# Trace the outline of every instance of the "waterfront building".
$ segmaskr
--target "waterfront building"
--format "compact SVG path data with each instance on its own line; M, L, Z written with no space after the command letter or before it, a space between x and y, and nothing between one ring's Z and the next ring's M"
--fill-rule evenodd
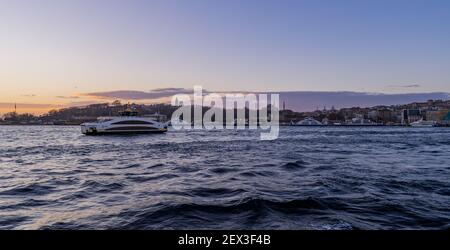
M368 118L372 120L378 120L379 116L379 114L377 110L371 110L373 111L369 111L368 114Z
M450 111L446 109L443 109L439 110L430 110L426 111L426 120L431 121L443 121L446 117L449 112Z
M443 124L450 125L450 112L447 112L447 113L442 122Z
M420 109L404 109L402 113L402 124L409 124L423 119Z
M389 109L386 108L378 110L378 120L385 122L388 122L393 120L393 112Z

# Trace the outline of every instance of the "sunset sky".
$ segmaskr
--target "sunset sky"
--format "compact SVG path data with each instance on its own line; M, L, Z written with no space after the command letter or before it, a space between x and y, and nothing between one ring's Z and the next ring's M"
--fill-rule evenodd
M212 91L343 91L397 93L450 92L450 1L378 0L369 1L353 0L292 0L275 1L267 0L166 0L156 1L132 0L128 1L110 0L0 0L0 113L12 110L14 102L20 104L23 112L41 113L51 108L84 104L99 101L100 96L93 94L121 90L148 91L165 88L191 88L196 84ZM140 99L145 103L152 100Z

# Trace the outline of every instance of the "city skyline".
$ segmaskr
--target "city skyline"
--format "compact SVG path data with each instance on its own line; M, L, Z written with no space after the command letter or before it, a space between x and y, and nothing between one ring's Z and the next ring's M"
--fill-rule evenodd
M393 94L368 93L358 92L338 92L296 91L289 91L287 92L253 92L253 94L279 94L281 107L298 112L306 112L310 111L334 108L338 109L356 107L366 108L370 107L379 106L404 105L409 103L422 102L430 100L450 100L450 94L442 92L425 93ZM41 115L46 113L51 110L73 107L84 107L93 104L102 104L107 103L111 104L117 100L124 104L128 103L143 104L170 104L172 96L176 94L185 94L192 95L193 89L171 88L169 89L159 89L147 92L141 91L115 91L87 93L86 95L97 99L96 101L78 102L74 102L66 104L37 104L15 103L0 103L0 115L14 111L18 113L30 113L36 115ZM204 96L212 93L223 94L236 94L231 92L216 92L204 90Z
M450 33L446 30L450 23L450 3L446 1L376 1L371 2L347 1L284 1L282 5L275 1L132 1L127 3L119 1L14 1L2 0L0 11L0 80L2 88L0 95L0 113L3 113L15 103L20 103L25 112L41 113L51 108L79 105L105 101L104 97L93 96L89 93L124 91L148 92L155 89L174 88L188 89L195 85L201 85L212 91L285 92L299 92L303 91L381 93L391 94L412 93L450 92L450 49Z

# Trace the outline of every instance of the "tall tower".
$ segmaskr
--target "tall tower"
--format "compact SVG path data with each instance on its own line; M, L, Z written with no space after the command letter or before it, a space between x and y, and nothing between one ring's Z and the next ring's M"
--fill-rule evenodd
M286 104L284 100L283 103L283 110L286 110Z

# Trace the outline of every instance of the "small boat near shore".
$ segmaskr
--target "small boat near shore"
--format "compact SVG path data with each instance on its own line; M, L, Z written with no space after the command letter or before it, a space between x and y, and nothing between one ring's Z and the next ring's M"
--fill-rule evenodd
M437 122L435 121L426 121L422 119L421 120L414 122L413 121L410 125L413 127L433 127L437 126Z
M311 117L306 117L306 118L296 123L292 122L291 121L291 126L322 126L324 125L320 122L316 120Z
M138 116L138 112L131 110L125 110L127 111L120 112L119 116L103 117L99 117L96 122L86 123L81 124L81 132L86 135L114 134L123 134L146 133L163 133L167 132L167 123L162 122L155 118L150 116Z

